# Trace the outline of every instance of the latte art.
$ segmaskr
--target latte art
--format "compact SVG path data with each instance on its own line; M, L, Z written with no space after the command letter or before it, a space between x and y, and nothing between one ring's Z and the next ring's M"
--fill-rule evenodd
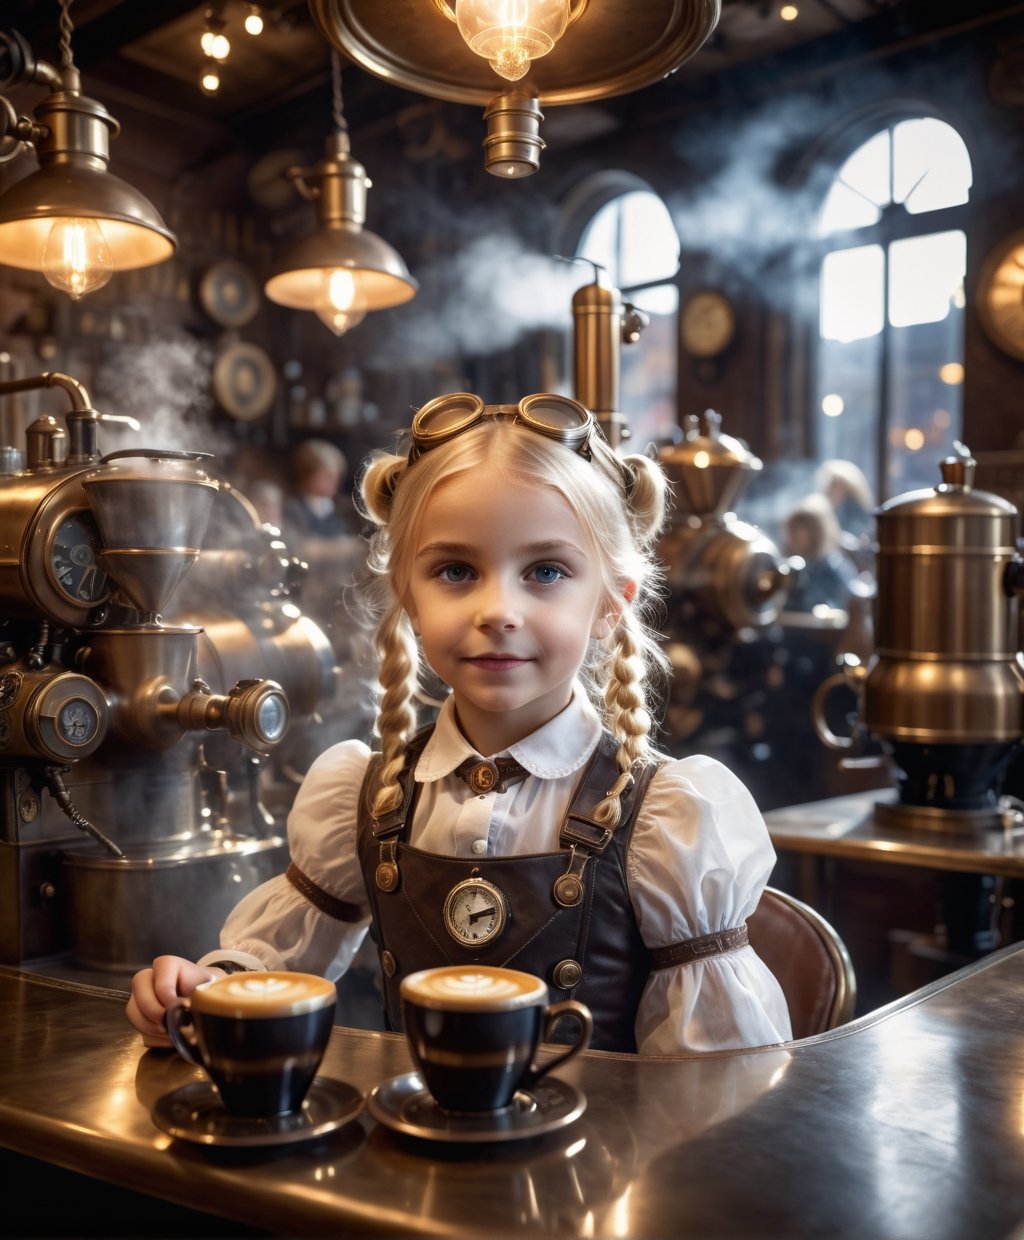
M499 1010L545 1003L547 998L547 988L543 980L525 972L488 966L451 966L419 971L402 980L401 992L404 999L424 1005L463 1010Z
M318 1010L335 1002L336 991L333 983L317 975L288 972L254 972L233 974L196 987L192 997L192 1005L197 1011L220 1015L256 1018L298 1015Z

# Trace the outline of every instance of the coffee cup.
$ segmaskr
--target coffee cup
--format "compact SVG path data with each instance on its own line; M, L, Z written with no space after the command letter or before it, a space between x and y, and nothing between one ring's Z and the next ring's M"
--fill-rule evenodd
M216 1087L226 1110L237 1115L263 1117L297 1111L311 1086L327 1045L336 1008L336 989L333 983L316 975L294 972L240 972L197 986L190 996L168 1009L165 1023L171 1042L181 1055L203 1068Z
M588 1047L593 1030L590 1009L573 999L548 1004L548 988L543 979L522 971L482 965L442 966L415 972L402 980L400 990L404 1028L413 1061L434 1101L445 1111L475 1113L503 1110L511 1104L517 1091L529 1091L543 1075ZM548 1039L556 1021L565 1016L576 1020L579 1036L569 1048L539 1064L535 1059L539 1044Z

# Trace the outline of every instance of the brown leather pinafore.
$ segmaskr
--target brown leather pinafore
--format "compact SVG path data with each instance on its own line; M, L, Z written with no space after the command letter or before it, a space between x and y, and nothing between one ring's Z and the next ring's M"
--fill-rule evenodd
M406 843L418 787L412 773L429 733L429 727L412 740L402 778L402 806L379 821L371 818L366 804L373 766L369 768L361 796L357 848L373 918L384 983L386 1012L391 1028L401 1029L399 987L402 977L420 969L449 964L477 963L521 969L546 979L553 1001L572 997L584 1002L594 1014L594 1048L636 1052L633 1022L653 962L638 929L626 882L626 856L638 809L656 764L641 769L623 798L621 824L612 832L592 820L592 811L618 777L615 740L605 734L580 778L560 830L558 852L520 856L465 858L428 853ZM454 935L445 909L454 888L470 879L480 880L503 898L506 915L500 934L481 945Z

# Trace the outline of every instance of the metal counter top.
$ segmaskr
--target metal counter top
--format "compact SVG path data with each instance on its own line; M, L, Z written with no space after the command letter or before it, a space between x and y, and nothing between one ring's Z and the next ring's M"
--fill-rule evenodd
M6 1049L0 1068L0 1144L42 1160L208 1213L292 1235L354 1232L445 1236L754 1237L894 1237L925 1240L1006 1238L1024 1225L1024 945L1019 943L846 1027L787 1047L656 1060L589 1051L562 1072L588 1095L587 1113L566 1129L527 1143L470 1147L421 1144L380 1127L367 1115L320 1143L270 1151L218 1151L173 1141L154 1127L149 1109L160 1095L199 1076L198 1071L170 1054L145 1050L123 1017L123 996L0 968L0 1003L6 1019ZM402 1037L337 1028L321 1071L365 1089L410 1068Z
M894 790L883 788L766 811L764 817L775 849L812 855L926 868L936 870L1024 878L1024 830L994 830L972 833L926 829L903 829L874 821L873 807L877 803L893 803L897 799Z

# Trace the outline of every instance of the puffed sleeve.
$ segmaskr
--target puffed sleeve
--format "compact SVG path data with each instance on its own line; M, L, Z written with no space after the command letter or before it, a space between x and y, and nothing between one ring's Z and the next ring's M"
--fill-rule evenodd
M644 943L651 948L663 947L725 929L741 926L757 905L776 858L761 812L743 784L723 764L702 755L664 763L652 780L638 815L627 859L630 892ZM651 972L638 1012L635 1035L640 1053L661 1054L741 1048L776 1043L791 1038L788 1008L778 982L750 946Z
M311 766L299 790L288 819L288 835L291 858L302 872L330 895L366 911L356 922L342 922L326 915L309 902L283 874L270 879L244 897L229 916L220 934L221 948L237 953L236 960L254 956L265 968L301 970L336 978L348 968L364 937L370 920L365 890L357 856L356 841L358 799L370 751L361 741L345 741L326 750Z

